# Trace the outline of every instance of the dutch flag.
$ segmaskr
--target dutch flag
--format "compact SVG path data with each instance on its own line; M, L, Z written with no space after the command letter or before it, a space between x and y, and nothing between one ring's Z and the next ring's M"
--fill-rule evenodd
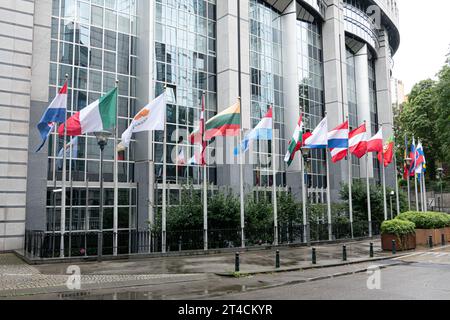
M41 119L37 127L41 135L42 143L36 152L39 152L44 146L51 132L54 127L55 123L64 123L66 120L67 103L68 93L68 85L67 80L61 89L49 106L44 114Z
M340 125L333 130L328 133L328 147L330 150L332 157L332 161L335 163L340 161L346 157L348 153L349 143L349 122L347 121Z

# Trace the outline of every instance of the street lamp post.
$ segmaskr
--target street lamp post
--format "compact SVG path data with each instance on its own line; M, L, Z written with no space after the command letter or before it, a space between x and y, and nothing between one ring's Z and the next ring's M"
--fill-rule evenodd
M107 145L108 137L111 136L111 132L106 131L95 132L96 139L97 137L97 142L100 148L100 203L99 222L98 245L98 261L102 261L103 245L103 220L104 210L103 206L104 202L103 173L103 166L104 150Z
M437 169L440 185L440 212L443 212L444 205L443 192L443 183L442 181L444 170L443 168L439 168Z
M390 193L390 206L391 220L393 220L393 205L392 203L394 195L395 197L395 193L396 192L392 191Z
M310 242L310 232L309 221L307 213L307 188L308 190L307 181L307 169L306 165L308 161L309 155L309 151L311 151L307 148L301 148L302 155L303 159L302 168L302 179L303 207L303 217L304 231L304 242L308 244L309 246Z
M408 210L411 211L411 202L410 185L410 176L409 169L411 165L412 159L408 157L404 160L406 165L408 169L407 180L408 204Z

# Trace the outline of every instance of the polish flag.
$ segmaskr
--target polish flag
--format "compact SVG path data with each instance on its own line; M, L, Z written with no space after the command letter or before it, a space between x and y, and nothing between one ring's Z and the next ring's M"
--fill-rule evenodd
M363 124L363 125L356 129L350 132L349 136L349 140L350 152L356 156L360 159L361 158L367 153L368 145L367 139L368 137L367 135L366 124Z
M367 152L383 152L384 148L383 143L383 129L381 128L376 135L369 140L367 144Z

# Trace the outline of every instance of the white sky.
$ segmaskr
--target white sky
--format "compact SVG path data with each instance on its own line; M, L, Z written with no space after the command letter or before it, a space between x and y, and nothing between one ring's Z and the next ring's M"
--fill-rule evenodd
M397 0L399 6L401 43L399 49L394 57L394 77L405 82L405 92L407 95L415 84L421 80L429 78L434 78L444 64L445 60L445 55L449 52L450 40L450 0Z

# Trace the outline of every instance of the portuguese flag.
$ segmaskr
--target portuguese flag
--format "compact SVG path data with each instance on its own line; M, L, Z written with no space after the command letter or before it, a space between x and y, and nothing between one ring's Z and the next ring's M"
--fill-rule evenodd
M67 136L79 136L88 133L92 133L110 129L116 125L117 99L117 88L115 88L99 99L83 109L67 120L66 124L67 126ZM64 124L62 124L58 131L60 136L64 136Z
M215 137L222 136L238 136L240 131L241 126L240 125L241 119L240 100L236 104L230 107L209 120L205 125L205 140L208 141Z
M303 140L303 115L301 115L299 120L292 138L289 144L288 152L287 153L284 160L288 165L289 166L291 165L295 157L296 152L299 151L302 146Z
M380 162L384 161L384 166L387 167L392 163L394 154L394 141L393 137L390 137L384 146L382 154L380 152L378 155L378 159Z

